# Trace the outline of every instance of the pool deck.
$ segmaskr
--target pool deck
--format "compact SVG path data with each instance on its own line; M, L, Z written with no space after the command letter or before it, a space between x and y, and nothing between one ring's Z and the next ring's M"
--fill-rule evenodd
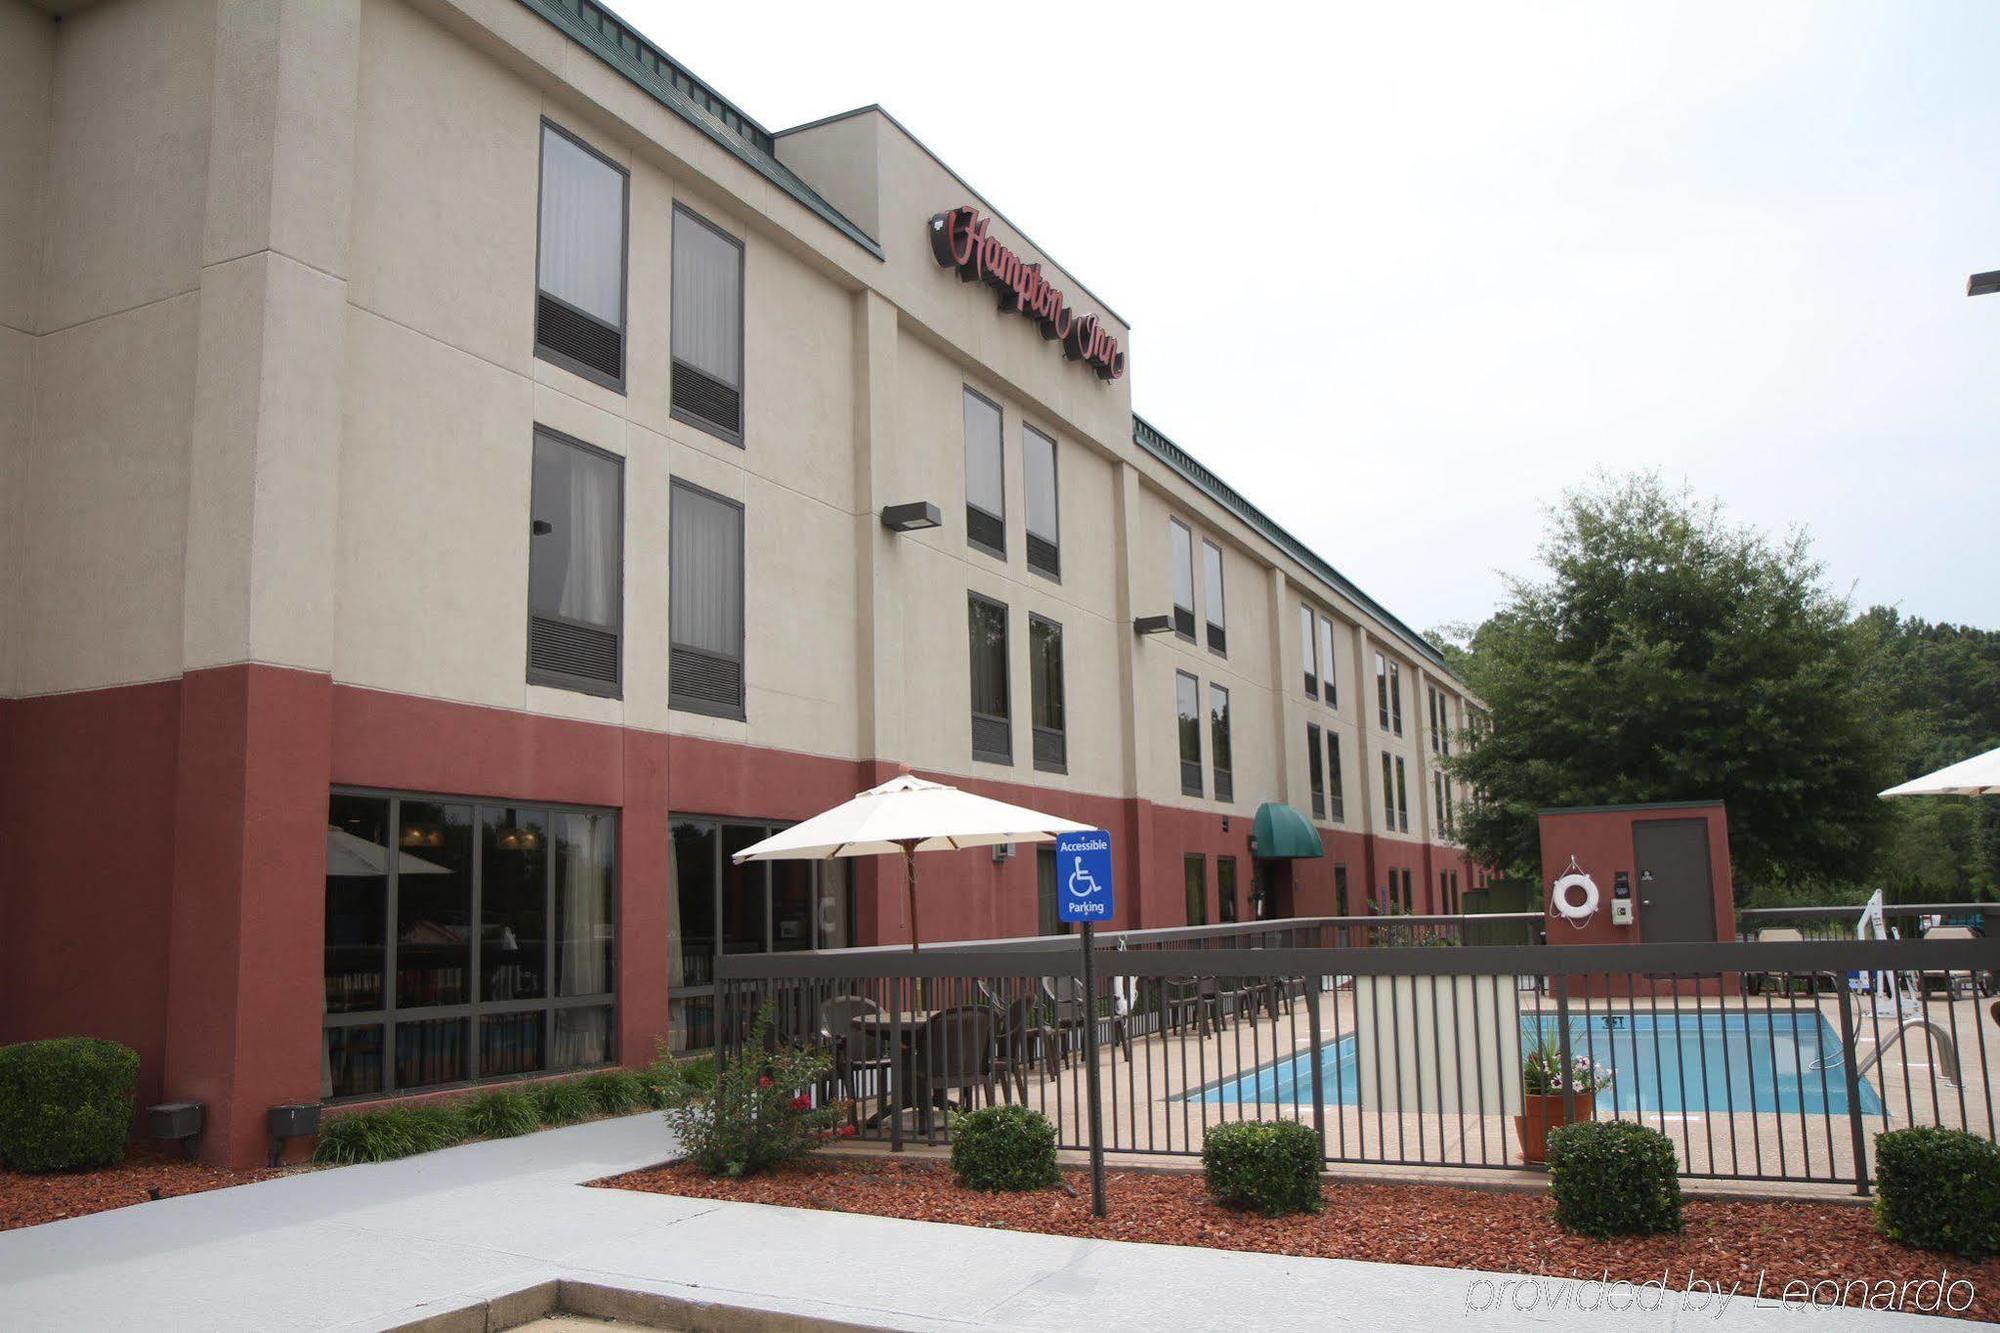
M0 1325L49 1332L135 1327L166 1330L384 1329L435 1318L439 1328L485 1328L479 1303L560 1278L743 1310L691 1327L799 1329L793 1316L884 1329L1240 1329L1489 1327L1502 1320L1555 1330L1603 1330L1607 1317L1589 1306L1605 1289L1571 1280L1081 1239L583 1187L588 1180L661 1161L672 1146L657 1116L645 1115L461 1147L392 1163L310 1172L0 1234ZM1621 1314L1617 1328L1797 1329L1800 1308L1740 1295L1726 1305L1671 1291L1654 1311ZM1846 1330L1942 1327L1905 1314L1818 1310L1812 1327Z

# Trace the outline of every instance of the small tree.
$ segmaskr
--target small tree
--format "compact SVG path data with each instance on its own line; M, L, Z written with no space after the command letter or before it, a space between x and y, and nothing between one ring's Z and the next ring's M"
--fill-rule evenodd
M834 1136L839 1114L837 1107L812 1105L813 1090L824 1078L831 1064L823 1053L768 1042L775 1009L767 1005L755 1018L742 1048L723 1068L711 1087L686 1073L687 1065L668 1063L654 1066L664 1115L687 1158L707 1174L734 1177L754 1174L807 1153Z

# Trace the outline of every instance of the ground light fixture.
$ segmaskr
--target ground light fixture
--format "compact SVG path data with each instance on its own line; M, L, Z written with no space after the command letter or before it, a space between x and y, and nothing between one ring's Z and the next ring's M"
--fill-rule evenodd
M317 1133L320 1117L319 1103L276 1104L268 1109L267 1118L272 1141L269 1165L275 1168L280 1164L286 1141L294 1138L311 1137Z
M1968 280L1967 296L2000 293L2000 270L1972 274Z
M1173 629L1173 621L1170 615L1137 616L1133 621L1133 627L1136 634L1143 636L1169 632Z
M885 506L881 511L880 518L883 526L893 532L903 533L941 527L941 514L937 505L924 500Z

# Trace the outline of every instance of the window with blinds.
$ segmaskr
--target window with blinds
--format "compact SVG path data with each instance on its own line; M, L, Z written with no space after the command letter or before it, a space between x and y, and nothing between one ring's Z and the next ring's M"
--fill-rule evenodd
M968 387L962 393L965 448L967 544L1004 561L1006 554L1004 471L1002 447L1002 415L999 405Z
M745 716L744 655L744 510L741 504L677 479L671 485L669 525L669 706L679 710L740 719Z
M1214 543L1204 540L1203 548L1206 602L1205 611L1207 646L1213 651L1227 656L1226 616L1223 559L1221 550Z
M616 697L621 685L622 565L622 460L543 428L534 436L531 493L527 679L532 682Z
M1193 540L1190 528L1178 519L1170 519L1170 557L1172 565L1173 597L1173 625L1175 633L1189 641L1194 641L1196 627Z
M1023 431L1024 484L1026 497L1026 555L1029 568L1050 578L1061 580L1058 480L1055 440L1029 425Z
M623 393L625 353L625 273L628 182L626 172L553 123L543 122L538 230L536 336L536 356L611 389Z
M1316 672L1315 631L1316 618L1311 607L1302 603L1299 608L1302 661L1306 696L1315 699L1319 697L1318 677Z
M1321 616L1319 642L1320 674L1324 701L1328 707L1338 708L1335 649L1335 626L1331 619Z
M743 441L744 250L740 241L682 206L676 205L673 220L671 311L671 415L739 446Z

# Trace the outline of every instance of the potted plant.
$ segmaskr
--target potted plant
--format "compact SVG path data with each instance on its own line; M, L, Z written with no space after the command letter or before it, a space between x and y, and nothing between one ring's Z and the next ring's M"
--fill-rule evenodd
M1575 1121L1595 1119L1595 1094L1612 1083L1610 1070L1585 1056L1573 1056L1566 1071L1560 1049L1544 1032L1524 1055L1522 1066L1523 1112L1513 1118L1525 1163L1546 1164L1547 1137L1550 1130Z

